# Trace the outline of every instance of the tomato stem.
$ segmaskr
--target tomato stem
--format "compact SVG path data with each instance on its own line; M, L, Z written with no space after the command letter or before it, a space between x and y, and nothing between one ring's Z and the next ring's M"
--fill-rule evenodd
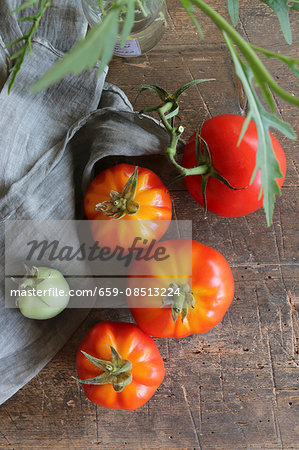
M192 168L185 168L178 163L175 158L177 150L177 146L180 138L184 130L184 126L174 127L169 123L165 114L173 107L173 103L169 102L157 109L157 111L162 122L170 137L170 143L165 150L169 160L183 176L196 175L200 175L208 173L209 167L205 164L201 164L196 167Z
M172 282L169 286L169 290L173 291L173 295L163 297L162 302L162 307L171 307L172 317L175 323L180 313L181 315L181 319L183 323L188 314L189 308L193 308L195 303L195 299L190 288L189 284L182 284L180 285Z
M187 176L202 175L201 181L204 210L204 215L206 218L207 210L206 190L208 181L211 176L216 178L232 190L239 190L239 188L235 188L220 174L216 170L213 166L209 149L207 144L201 136L201 128L196 135L196 155L197 163L196 167L186 168L180 165L176 160L177 146L180 138L185 128L182 126L175 127L175 118L179 111L179 107L178 100L180 95L188 88L203 81L211 81L214 79L208 79L204 80L195 80L181 87L172 95L160 87L152 85L145 85L139 86L140 90L139 94L145 90L149 89L153 91L159 96L162 101L160 105L143 110L139 113L157 111L162 122L170 138L170 142L165 151L171 164L176 168L179 174L172 182L176 181Z
M119 219L123 218L126 214L131 215L136 214L139 209L139 204L133 200L136 193L138 178L138 167L136 166L134 171L132 175L127 182L120 193L113 190L110 191L110 196L111 200L109 200L96 204L96 210L101 212L106 215L112 219Z
M124 388L126 386L131 383L132 379L131 368L132 370L132 363L128 360L123 360L115 348L109 345L111 349L111 361L102 360L92 356L82 350L81 351L86 358L97 367L102 370L101 374L93 378L83 380L72 377L77 381L82 384L95 385L100 385L111 384L116 392L121 392Z

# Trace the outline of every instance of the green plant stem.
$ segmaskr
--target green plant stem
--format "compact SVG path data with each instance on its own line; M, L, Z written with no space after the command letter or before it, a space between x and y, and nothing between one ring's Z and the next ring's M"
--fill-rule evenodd
M262 62L255 53L251 47L229 23L219 14L202 0L190 0L192 4L198 7L206 15L212 20L221 31L225 31L231 38L235 44L236 44L254 72L257 80L262 79L264 84L265 80L266 80L269 87L280 97L287 102L294 105L299 106L299 98L293 96L280 87L271 76Z
M209 167L204 164L197 166L193 168L185 168L176 162L175 156L177 151L177 145L180 138L185 129L181 126L176 128L171 125L167 120L165 115L171 108L173 106L171 102L168 102L161 107L157 110L162 122L170 137L170 143L165 150L168 157L173 166L184 176L197 175L201 175L205 174L209 171Z
M103 5L102 0L97 0L97 2L103 16L107 13L106 12Z
M148 14L143 4L142 0L135 0L136 3L139 7L144 16L147 16Z
M33 23L29 31L20 38L8 45L7 47L10 47L18 43L18 42L25 41L23 47L10 58L12 59L16 59L15 65L11 68L12 75L9 82L8 91L9 94L17 75L20 70L25 57L28 50L29 50L31 54L31 46L32 38L34 34L37 30L41 19L45 11L51 4L51 0L42 0L40 10L36 15L32 17ZM26 18L22 20L28 20Z
M293 64L297 66L299 66L299 59L291 58L285 56L285 55L278 53L276 53L250 43L250 47L254 50L263 54L268 58L275 58L281 61L288 66L294 71L297 75L297 77L299 72L298 70L295 72L293 67L291 68L291 64Z

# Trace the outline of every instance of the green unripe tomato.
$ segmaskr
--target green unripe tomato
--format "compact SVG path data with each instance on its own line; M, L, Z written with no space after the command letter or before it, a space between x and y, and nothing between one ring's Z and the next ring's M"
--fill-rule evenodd
M52 318L59 314L67 307L70 297L69 286L63 275L57 270L45 267L34 268L30 269L27 268L28 273L24 278L19 287L21 296L16 300L21 313L26 317L32 319L43 320Z

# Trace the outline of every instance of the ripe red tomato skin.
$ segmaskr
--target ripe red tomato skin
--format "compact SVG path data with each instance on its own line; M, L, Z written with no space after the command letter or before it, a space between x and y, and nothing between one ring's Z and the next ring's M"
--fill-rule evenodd
M120 354L122 358L130 360L133 366L131 372L133 376L133 381L120 392L116 392L110 384L106 385L94 385L82 384L85 393L88 399L95 403L107 408L116 409L135 410L142 406L152 397L163 380L165 375L164 364L157 347L151 337L146 334L134 324L130 323L104 321L94 326L85 337L78 349L76 359L77 372L80 379L86 379L94 377L100 374L101 370L87 360L81 350L99 359L110 360L111 352L109 345L112 345Z
M203 124L201 131L201 135L208 144L214 168L229 181L232 186L238 188L246 188L238 191L231 190L218 180L212 177L208 181L206 194L208 210L218 215L226 217L237 217L249 214L260 208L263 202L263 195L259 200L260 186L260 171L258 171L252 184L250 185L251 176L255 166L258 141L256 127L252 120L238 148L237 145L238 140L245 118L241 116L228 114L214 117ZM203 206L201 183L201 176L189 176L184 179L187 188L195 200ZM286 173L286 160L284 152L276 138L270 134L275 155L279 162L280 170L284 177L276 179L280 188L284 181ZM194 167L197 163L195 153L195 139L196 133L194 133L186 144L182 164L186 168Z
M234 282L230 267L223 255L214 249L196 241L181 239L177 240L159 242L166 247L166 254L171 255L164 267L155 261L146 262L142 261L131 265L129 272L128 285L133 290L138 284L138 276L146 274L148 286L157 287L167 286L174 276L183 276L187 274L185 270L187 261L190 257L190 242L192 246L192 261L188 271L192 274L192 290L196 301L194 308L190 308L186 319L182 323L180 314L175 322L173 321L170 308L161 308L161 300L157 297L153 297L153 302L157 301L153 308L133 308L128 296L128 302L130 309L136 322L141 329L152 336L163 338L168 337L181 338L193 334L202 334L217 325L222 319L233 300L234 292ZM176 256L176 273L168 271L168 267L172 266ZM143 297L138 299L142 307L142 301L148 301Z

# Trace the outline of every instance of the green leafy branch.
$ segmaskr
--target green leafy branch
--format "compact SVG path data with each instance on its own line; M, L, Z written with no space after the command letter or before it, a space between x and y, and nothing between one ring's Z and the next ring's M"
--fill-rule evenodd
M145 16L146 16L150 13L150 9L147 4L147 0L134 0L132 3L136 13L140 12ZM106 1L104 5L102 0L97 0L99 11L102 16L104 16L109 12L111 5L111 1L110 3ZM124 3L121 10L121 15L124 16L128 13L129 9L129 6L125 3Z
M275 128L290 139L295 139L296 135L289 124L281 120L275 115L267 112L260 102L254 88L253 77L252 71L241 59L236 51L230 38L223 32L225 40L232 55L235 66L236 72L242 83L248 99L249 107L249 112L243 126L241 134L239 138L240 143L248 126L250 120L254 120L257 128L258 138L258 145L255 170L252 175L250 183L252 183L258 170L261 170L261 187L260 198L263 193L263 205L266 215L267 225L271 226L274 205L275 201L275 194L279 194L280 190L275 178L282 177L272 146L269 130L270 127Z
M285 39L288 44L292 44L292 33L290 25L289 15L289 11L293 9L299 11L299 1L297 0L290 2L287 0L259 0L269 6L276 14L278 19ZM227 0L228 9L232 23L235 27L239 18L239 0Z
M281 61L290 68L291 71L298 77L299 77L299 60L288 57L284 55L267 50L252 44L250 44L251 48L265 55L269 59L273 58L277 59Z
M291 139L295 139L296 136L290 125L280 120L276 115L268 113L262 105L255 89L255 84L259 87L262 94L274 113L276 109L273 98L273 93L277 95L290 104L299 105L299 98L294 96L280 87L267 70L255 51L262 53L269 58L277 58L289 67L292 72L297 76L299 75L298 67L299 61L267 50L247 43L225 19L203 1L199 0L183 0L192 6L193 10L188 12L193 14L195 5L200 9L212 20L222 33L229 50L232 56L236 72L241 81L249 103L249 113L245 122L239 141L240 142L248 126L250 119L255 122L257 129L259 141L256 160L256 165L251 181L252 182L257 171L261 170L261 190L260 195L264 194L263 201L263 205L265 212L268 226L272 223L272 219L275 200L275 194L279 194L280 190L278 185L276 179L282 176L273 150L269 132L270 127L274 128L281 132ZM234 4L236 9L236 2L228 2ZM233 16L233 21L237 18Z
M219 14L202 0L186 0L191 4L198 7L203 12L214 22L221 32L225 32L226 34L238 48L240 52L247 62L253 73L255 81L260 88L262 94L273 111L275 111L275 107L271 92L272 91L288 103L293 104L299 107L299 98L294 96L283 89L276 82L270 74L260 59L254 51L252 45L245 41L239 33ZM285 56L283 62L289 61L291 59ZM299 65L299 60L297 60L295 64Z
M275 111L273 93L291 105L299 106L299 98L284 90L272 77L257 54L261 53L268 58L276 58L286 65L295 75L299 77L299 60L258 47L247 42L224 18L205 2L201 0L179 0L197 29L199 34L203 36L201 28L194 13L199 10L212 20L224 37L225 41L232 56L236 71L244 87L249 103L250 108L246 123L246 127L250 119L254 121L257 127L259 142L255 172L261 170L262 190L264 197L264 207L268 224L271 223L275 198L275 194L279 193L279 188L275 180L280 174L269 135L269 127L275 128L291 138L296 137L291 127L263 108L256 91L257 86L274 114ZM78 74L84 70L93 68L100 59L98 74L101 74L112 57L117 38L121 38L122 47L128 39L134 24L135 7L140 8L140 2L144 6L148 0L111 0L109 10L102 16L102 22L91 29L84 40L80 41L63 59L54 64L50 70L33 85L32 90L36 92L58 81L69 73ZM29 17L21 20L33 20L33 25L30 31L20 39L9 45L13 45L24 40L24 46L11 57L17 61L12 69L13 75L10 81L11 88L28 49L30 50L32 34L36 31L41 17L51 0L40 0L41 4L39 13L35 16ZM291 34L289 20L289 9L299 10L299 4L298 0L289 3L285 0L260 0L274 10L278 17L287 42L291 42ZM232 22L235 26L238 20L239 6L238 0L226 0ZM31 5L37 5L38 1L30 0L23 3L17 10L23 9ZM174 114L174 110L167 113ZM98 0L100 6L102 0Z
M289 16L289 12L291 8L296 10L299 5L297 1L297 8L296 5L296 0L293 5L287 0L260 0L266 4L274 11L278 18L285 39L288 44L292 44L292 33L290 25Z
M11 47L23 41L23 45L9 58L13 61L14 59L15 61L14 65L10 68L11 76L8 87L8 91L9 93L15 81L17 75L20 70L27 52L29 51L31 54L32 37L37 30L41 19L44 14L45 10L50 6L52 0L41 0L40 9L36 15L28 16L18 19L18 21L32 21L32 25L28 32L27 32L22 36L14 41L8 44L7 48ZM37 8L38 0L28 0L21 4L19 7L12 11L12 13L20 12L20 11L25 9L33 5Z
M239 0L227 0L228 9L230 16L232 22L234 26L236 26L239 19Z
M150 90L156 93L161 100L161 104L158 106L147 108L140 111L140 114L144 113L148 113L158 111L162 108L167 104L171 105L169 109L167 109L167 114L165 117L166 120L171 119L171 123L170 125L173 129L174 125L175 116L179 113L179 105L178 100L181 94L191 87L203 82L215 81L214 77L209 79L204 79L194 80L184 85L171 94L159 86L147 84L135 87L140 90L139 91L136 97L135 102L136 102L140 94L146 90ZM163 122L166 129L169 131L167 124Z
M136 0L116 0L111 3L109 11L104 14L102 22L92 28L88 33L84 40L80 41L71 51L67 53L63 59L55 63L45 75L38 80L32 87L32 92L37 92L60 80L69 73L78 74L87 69L91 70L96 64L100 60L98 72L99 77L104 70L106 66L111 60L116 42L118 38L119 28L119 22L125 10L127 12L123 20L121 36L121 46L122 48L129 37L134 23L135 8ZM140 6L140 0L138 0L136 5Z

